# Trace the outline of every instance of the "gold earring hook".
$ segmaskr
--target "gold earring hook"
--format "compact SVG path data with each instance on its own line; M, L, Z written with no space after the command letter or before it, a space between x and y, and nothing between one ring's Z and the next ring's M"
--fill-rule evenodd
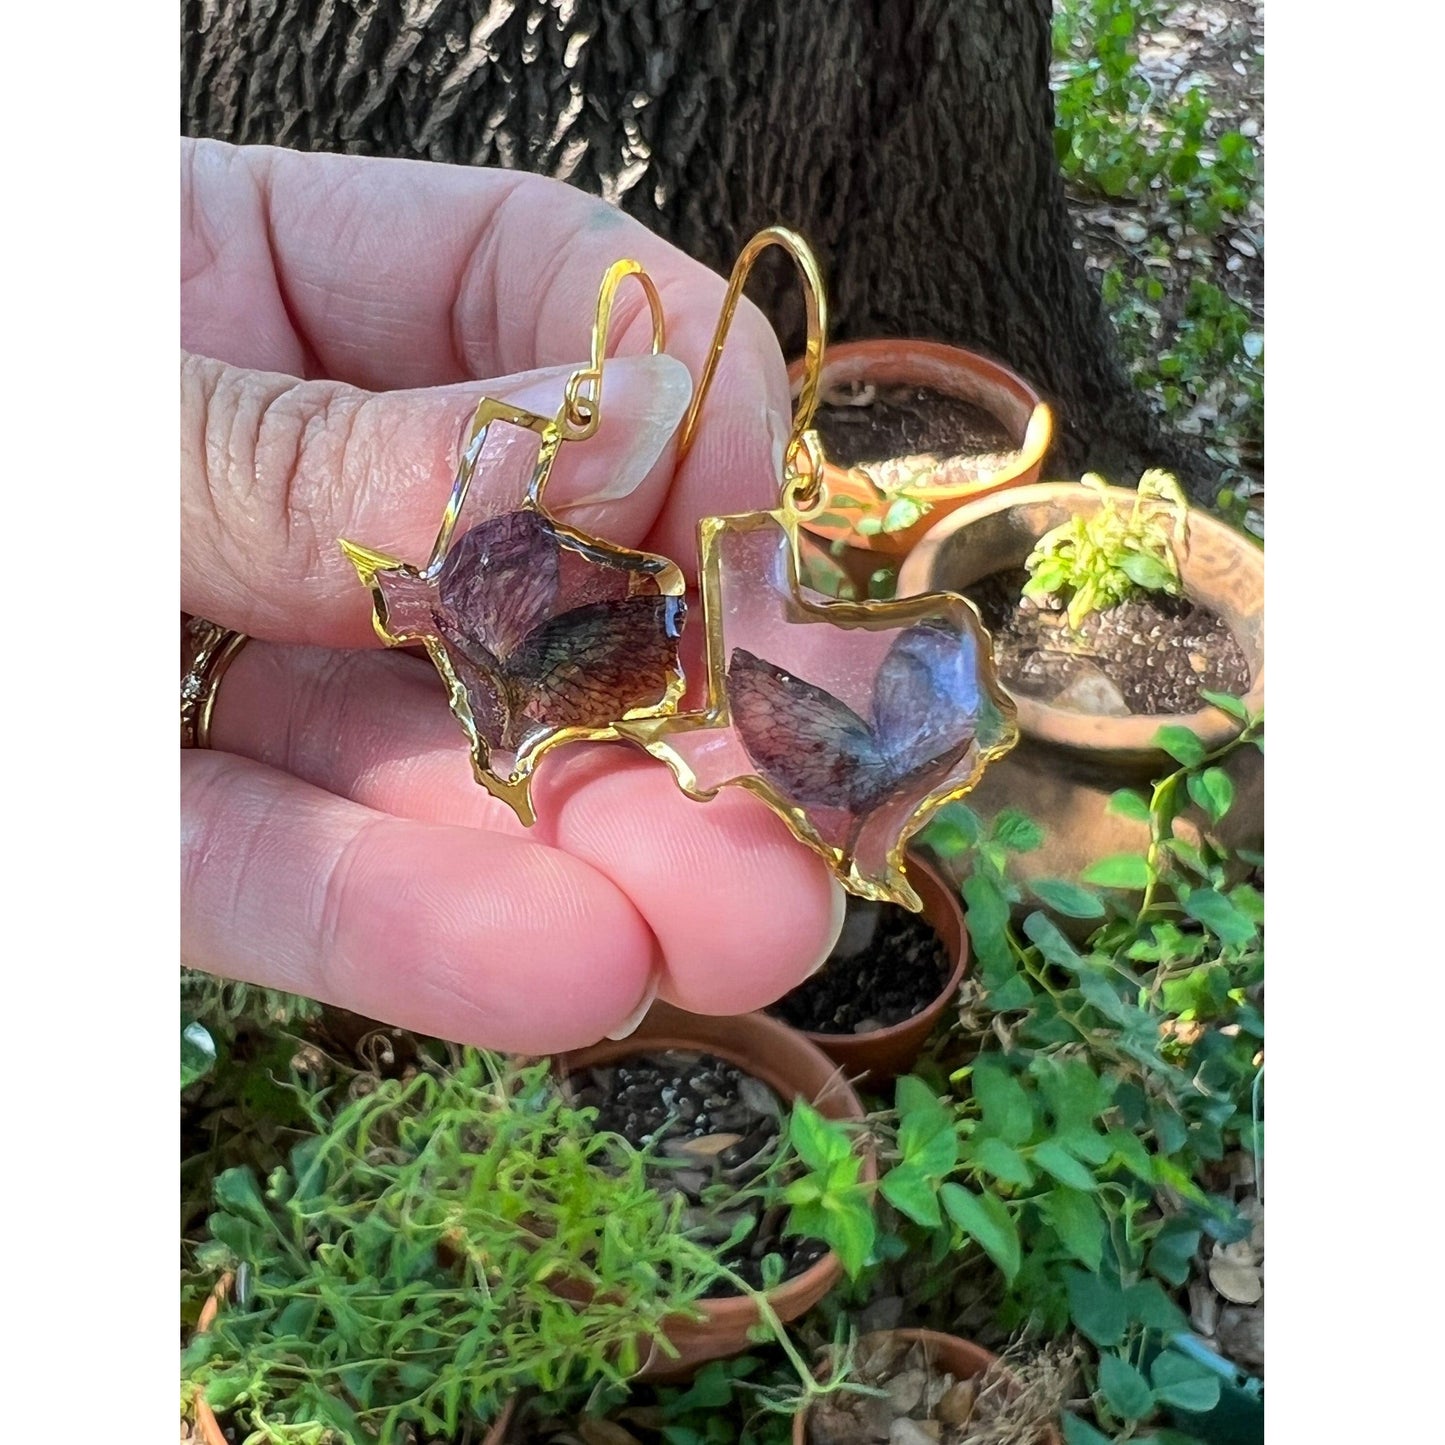
M782 226L770 226L753 236L738 257L730 277L720 318L701 379L683 423L677 454L679 462L691 445L700 409L712 383L736 308L741 298L745 281L758 255L773 244L787 251L799 268L804 283L807 329L807 339L802 382L785 459L791 462L801 445L812 456L804 441L813 419L819 395L827 321L826 293L817 260L807 242L795 232Z
M601 383L614 300L620 284L629 276L635 276L644 290L651 314L652 328L651 355L661 354L665 346L665 321L660 295L654 282L638 261L624 258L612 264L602 279L591 338L590 366L574 373L567 383L563 413L567 440L582 440L594 435L600 422Z

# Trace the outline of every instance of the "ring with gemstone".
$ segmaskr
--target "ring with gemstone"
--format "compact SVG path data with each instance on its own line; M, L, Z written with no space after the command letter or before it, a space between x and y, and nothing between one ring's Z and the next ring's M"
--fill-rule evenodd
M183 616L182 639L181 712L181 748L209 748L211 718L218 689L224 673L248 639L246 634L224 628L201 617L187 617Z

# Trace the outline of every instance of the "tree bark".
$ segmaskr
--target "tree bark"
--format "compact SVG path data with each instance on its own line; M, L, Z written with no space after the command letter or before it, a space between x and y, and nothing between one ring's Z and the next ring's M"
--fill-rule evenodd
M722 273L750 234L775 221L797 228L817 249L833 302L833 336L907 335L948 340L999 357L1029 378L1056 406L1060 435L1050 467L1058 475L1093 467L1128 485L1145 465L1174 465L1197 485L1208 480L1177 439L1164 435L1120 364L1106 316L1077 254L1052 145L1049 0L183 0L183 131L230 141L529 169L564 179L609 200ZM801 342L801 305L787 263L762 270L757 295L792 352Z

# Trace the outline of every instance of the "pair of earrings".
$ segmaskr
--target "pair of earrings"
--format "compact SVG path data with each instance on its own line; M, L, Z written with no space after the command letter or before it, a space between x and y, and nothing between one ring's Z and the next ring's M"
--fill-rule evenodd
M636 261L619 261L607 271L599 295L589 365L571 376L558 414L549 418L490 398L480 400L465 439L455 483L429 560L421 569L349 541L341 544L372 596L375 630L388 646L424 645L446 686L451 707L470 743L475 778L532 825L531 775L547 750L574 741L629 740L668 764L682 790L700 801L733 784L757 794L859 896L922 907L906 876L905 845L939 807L971 790L986 764L1017 741L1013 707L994 675L990 642L970 604L954 593L932 593L895 601L842 602L811 591L801 579L797 536L808 516L823 507L823 454L811 422L818 401L827 306L816 261L801 237L775 226L753 237L734 267L703 375L681 426L679 464L690 444L748 273L759 252L778 244L796 260L806 285L808 334L805 370L784 462L777 509L703 519L699 526L701 617L706 641L706 692L700 710L677 711L686 687L678 649L686 610L682 572L668 558L619 547L568 527L546 509L543 490L561 444L593 436L600 420L604 358L613 299L623 279L637 277L651 308L653 355L665 345L664 317L655 285ZM538 435L538 460L521 504L457 530L488 430L500 422Z

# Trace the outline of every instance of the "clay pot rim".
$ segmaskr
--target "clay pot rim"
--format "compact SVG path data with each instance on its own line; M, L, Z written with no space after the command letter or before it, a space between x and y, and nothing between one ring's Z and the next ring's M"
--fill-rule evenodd
M932 521L963 500L1021 484L1020 479L1036 473L1053 440L1053 414L1036 389L1023 377L999 361L967 348L929 339L881 337L830 344L824 347L822 379L825 386L839 369L853 374L884 368L928 373L917 382L958 396L990 412L1013 435L1019 435L1016 460L981 483L922 489L915 499L932 504L929 513L914 526L897 533L861 538L849 531L802 522L805 529L824 539L848 538L853 546L884 555L904 555ZM885 498L864 472L827 461L824 470L832 491L868 495L876 508ZM978 398L979 389L1005 392L1027 415L1022 428ZM974 380L979 386L971 387L959 382L955 391L941 383L940 370ZM802 380L803 357L791 363L787 376L795 394Z
M1010 693L1015 703L1020 736L1081 752L1119 752L1162 756L1152 741L1161 726L1186 726L1211 752L1239 734L1240 723L1219 709L1208 706L1189 713L1132 715L1125 717L1102 717L1070 711ZM1098 498L1096 493L1078 482L1040 482L979 498L938 519L901 565L898 583L899 597L930 590L928 574L930 562L950 537L983 519L1009 509L1042 502L1069 504ZM1205 512L1191 506L1187 525L1220 539L1247 556L1259 550L1247 536ZM1262 659L1242 700L1253 711L1261 710L1264 702L1264 667ZM1137 494L1133 489L1111 486L1106 490L1119 503L1131 503ZM1200 595L1189 587L1190 568L1187 556L1180 562L1186 595Z
M815 1055L811 1062L827 1071L844 1119L861 1124L867 1117L860 1099L840 1068L802 1032L759 1012L718 1017L730 1025L743 1024L770 1039L775 1046L760 1062L738 1046L707 1037L711 1016L694 1015L659 1002L650 1009L638 1032L657 1014L669 1025L669 1032L653 1037L607 1040L554 1057L564 1076L574 1070L615 1062L636 1054L674 1050L710 1053L738 1066L779 1094L787 1108L792 1106L783 1070L772 1067L769 1060L792 1051ZM831 1249L803 1271L762 1293L782 1319L789 1302L822 1286L822 1294L830 1292L842 1274L842 1263ZM758 1310L748 1294L699 1299L693 1303L709 1320L721 1323L756 1317ZM877 1151L871 1138L863 1136L859 1153L862 1181L877 1182ZM826 1089L807 1099L815 1108Z
M927 1004L897 1023L862 1034L828 1033L809 1030L797 1030L801 1035L825 1053L829 1046L856 1041L861 1045L888 1044L917 1027L927 1017L930 1029L957 992L972 961L971 942L964 919L964 911L957 890L940 869L917 853L909 852L907 867L929 873L940 890L948 895L959 915L960 942L954 967L942 990Z
M964 1354L976 1359L978 1366L967 1378L975 1378L1000 1361L997 1355L965 1337L925 1328L897 1328L889 1330L870 1331L864 1338L885 1336L911 1344L922 1344L926 1351L951 1353L960 1346ZM808 1445L807 1422L812 1407L808 1404L793 1417L792 1445ZM1055 1425L1044 1426L1039 1439L1039 1445L1060 1445L1060 1437Z

